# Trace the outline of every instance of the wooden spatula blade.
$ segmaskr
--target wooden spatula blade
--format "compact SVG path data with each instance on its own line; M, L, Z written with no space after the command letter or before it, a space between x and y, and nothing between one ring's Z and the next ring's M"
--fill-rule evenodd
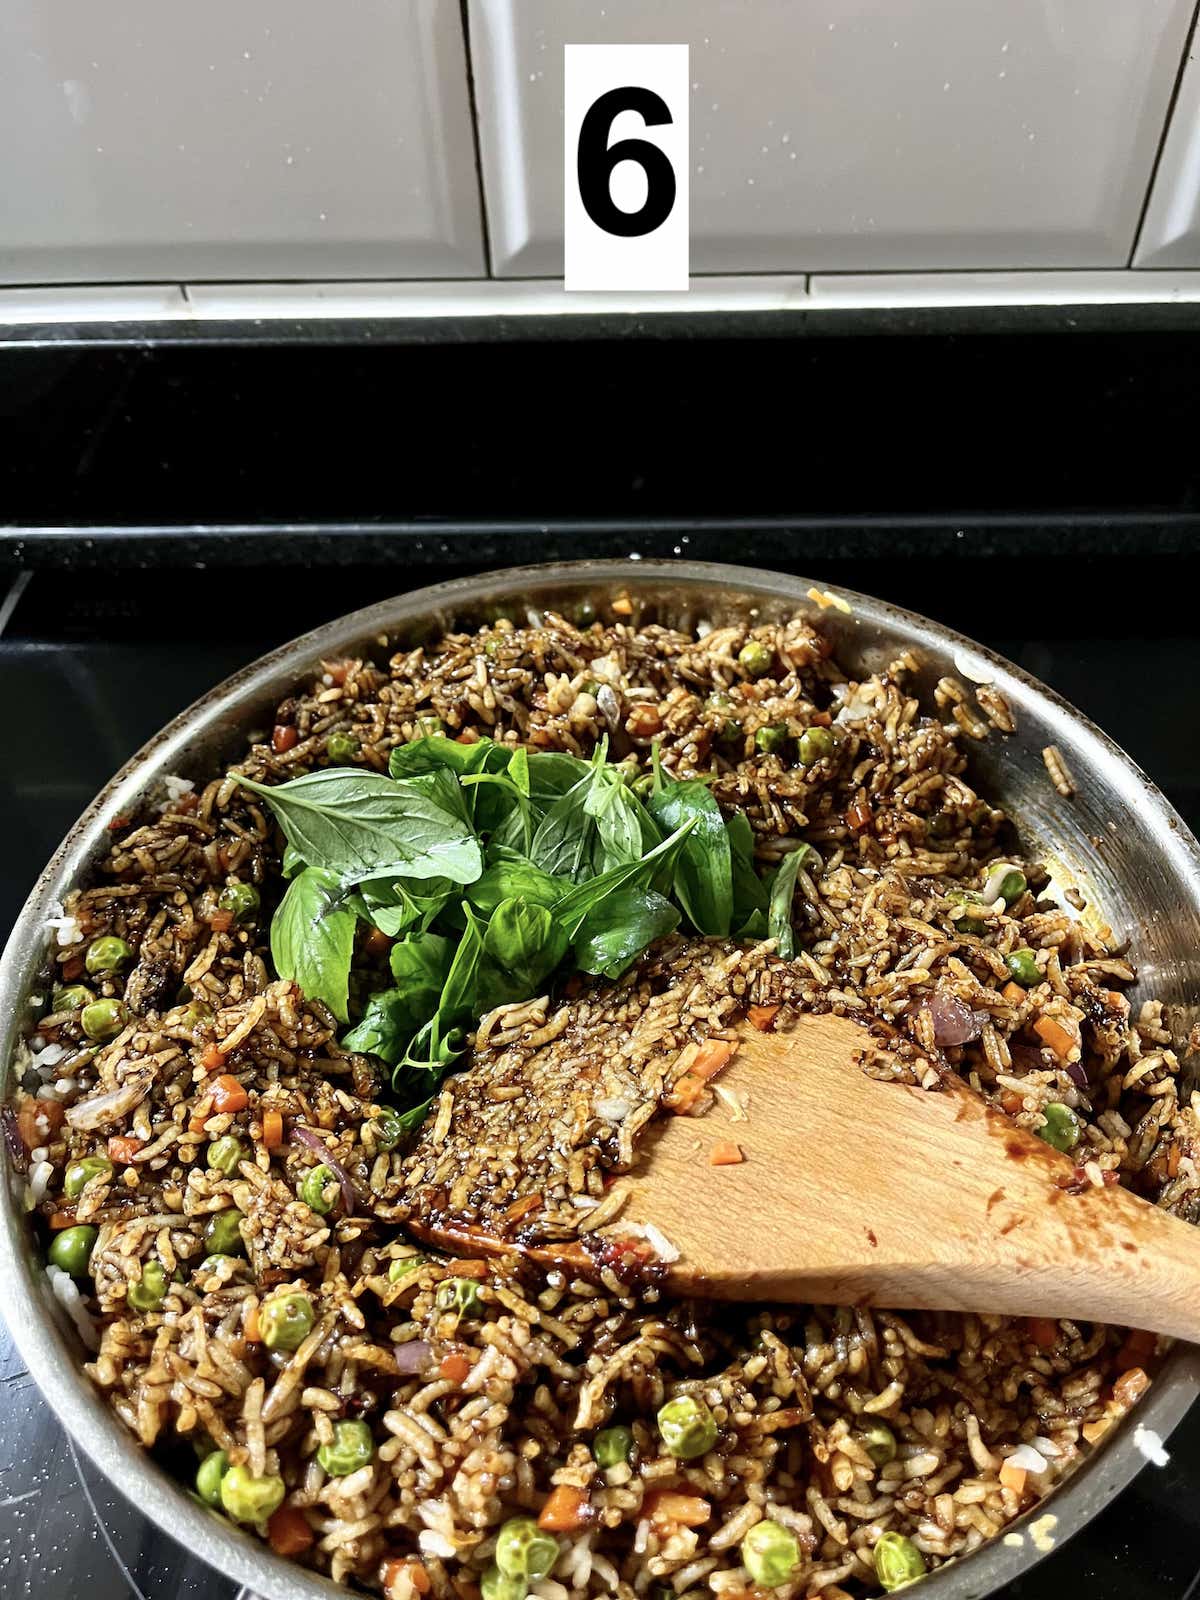
M1118 1187L1077 1187L1074 1162L988 1108L962 1084L934 1092L867 1076L859 1061L870 1040L860 1025L841 1017L806 1016L787 1034L748 1032L720 1081L745 1102L746 1120L733 1123L719 1104L702 1117L665 1118L649 1131L622 1220L653 1224L681 1254L668 1275L673 1289L716 1297L982 1311L1117 1322L1189 1338L1200 1337L1200 1240L1189 1226ZM717 1139L736 1139L746 1158L740 1165L712 1166L708 1157Z

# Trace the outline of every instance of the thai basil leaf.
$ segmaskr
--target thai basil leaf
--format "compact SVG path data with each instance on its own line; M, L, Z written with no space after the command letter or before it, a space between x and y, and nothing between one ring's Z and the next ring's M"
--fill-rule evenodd
M399 1116L398 1120L400 1128L403 1134L410 1135L418 1130L427 1117L435 1097L431 1096L423 1101L413 1106Z
M364 881L351 901L361 917L392 938L410 930L427 928L453 897L460 893L460 887L445 879L416 880L392 876Z
M649 888L627 888L609 894L590 909L577 929L572 947L575 963L583 971L617 979L650 944L674 931L680 920L679 910L662 896Z
M488 923L483 941L484 951L479 973L478 1010L485 1012L496 1006L535 996L566 953L568 945L567 934L545 906L531 903L520 897L500 902Z
M304 858L290 842L285 844L281 865L282 874L285 879L292 879L305 865Z
M483 925L469 907L465 905L466 925L451 962L433 1019L432 1037L434 1048L455 1028L473 1017L478 1011L475 1001L480 965L483 954Z
M583 778L587 777L591 770L591 764L566 752L536 751L527 753L530 796L536 807L544 811Z
M728 817L726 827L731 853L733 903L732 926L740 937L761 937L766 935L766 914L769 903L769 889L756 870L755 865L753 830L745 814L739 811Z
M778 866L771 883L767 935L777 940L778 955L790 960L795 954L795 941L791 913L797 876L808 847L803 846L785 856Z
M569 882L544 872L525 856L502 845L492 844L487 851L489 864L480 878L467 889L467 896L471 905L486 916L490 916L502 901L520 897L532 904L553 907L570 886Z
M423 1019L416 1015L405 992L396 987L370 995L360 1020L341 1040L344 1049L376 1055L393 1067L399 1062Z
M354 910L345 903L337 875L315 867L306 867L291 883L271 923L270 936L272 957L279 976L298 983L306 998L324 1002L339 1021L347 1021L348 987L356 921Z
M593 849L596 836L596 822L586 809L595 779L590 768L586 774L552 804L537 827L528 854L535 864L551 875L578 882L588 877L593 867Z
M675 863L687 837L696 825L696 818L690 818L671 835L637 861L622 865L567 890L554 908L556 918L573 940L581 922L592 907L610 894L627 887L649 887L655 882L661 870Z
M413 1037L436 1012L454 953L454 941L431 933L412 934L393 947L389 961L397 986L370 996L361 1021L342 1040L344 1048L376 1054L393 1066L400 1061Z
M483 869L480 846L464 814L460 791L449 772L400 781L358 769L328 768L273 787L239 777L239 783L268 802L291 845L309 864L335 873L344 883L392 872L419 879L446 877L459 884L473 881ZM451 803L450 787L458 798Z
M436 1011L454 959L455 947L451 939L429 932L408 935L393 947L390 954L390 966L397 985L412 997L414 1007L419 1011L419 1021L423 1021Z
M585 812L596 821L596 843L593 849L593 863L596 871L604 871L627 862L638 860L661 840L661 835L654 822L613 767L600 767L585 802Z
M463 744L442 734L424 737L395 747L389 756L389 772L393 778L400 779L444 769L460 777L485 770L502 770L507 763L509 752L489 738L484 737L471 744Z
M467 776L460 781L474 798L476 827L481 832L496 836L502 833L506 841L523 850L528 851L534 832L535 820L527 793L506 773L483 773Z
M665 831L672 831L690 819L694 824L677 857L673 881L675 892L693 926L704 935L728 936L733 913L732 851L720 807L705 785L693 779L668 782L650 796L648 808L652 817Z

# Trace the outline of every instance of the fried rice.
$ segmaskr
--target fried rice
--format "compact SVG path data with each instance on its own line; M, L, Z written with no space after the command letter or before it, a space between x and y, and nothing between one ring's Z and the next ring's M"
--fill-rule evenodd
M1046 873L1018 855L1007 817L971 787L964 745L1014 731L1012 712L997 691L943 679L927 707L906 687L917 664L907 655L865 683L850 680L811 621L679 632L616 615L605 621L499 620L375 661L328 661L249 746L234 770L270 784L325 765L330 735L353 733L362 766L386 772L389 751L439 720L450 735L588 755L605 734L615 758L708 778L721 807L747 814L763 864L807 843L796 899L797 955L783 962L772 945L671 935L616 983L590 979L481 1018L463 1073L449 1080L411 1148L388 1149L379 1134L388 1076L378 1061L341 1049L333 1016L273 973L266 932L283 887L278 829L230 773L174 781L137 817L113 819L113 845L91 884L72 893L49 934L53 985L81 982L86 948L106 934L127 942L132 967L85 981L124 1006L125 1026L101 1047L49 1004L28 1041L4 1127L42 1237L82 1223L99 1230L84 1284L48 1269L88 1348L87 1373L137 1441L190 1481L209 1452L286 1486L285 1508L257 1530L308 1567L392 1599L475 1600L507 1518L541 1514L553 1490L571 1491L553 1569L528 1587L541 1600L759 1594L739 1552L747 1532L767 1518L792 1534L800 1557L779 1596L876 1593L875 1549L884 1534L904 1535L929 1571L992 1540L1092 1451L1153 1380L1155 1340L1096 1324L964 1314L679 1302L600 1251L577 1271L513 1256L455 1260L418 1244L408 1226L436 1205L495 1231L543 1241L619 1235L622 1174L700 1042L729 1030L748 1007L834 1011L888 1030L896 1047L883 1068L933 1087L951 1070L1003 1114L1038 1132L1049 1104L1069 1107L1082 1134L1074 1157L1079 1184L1124 1183L1190 1221L1200 1212L1196 1114L1160 1004L1125 999L1135 972L1113 933L1046 895ZM717 1425L713 1446L694 1460L669 1455L654 1421L662 1404L679 1395L703 1401ZM316 1320L294 1352L266 1349L258 1319L267 1298L294 1288L311 1297ZM374 1455L349 1475L327 1476L316 1454L347 1418L368 1424ZM807 768L760 749L759 730L831 728L832 750ZM241 1213L244 1256L211 1253L204 1227L232 1205ZM602 1467L591 1448L599 1428L629 1426L628 1458ZM254 884L262 904L243 924L217 904L229 884ZM113 1164L71 1199L62 1188L68 1163L91 1155ZM306 1175L324 1162L338 1202L322 1212L299 1196ZM1012 904L985 893L998 862L1022 869L1027 885ZM140 1313L130 1298L152 1260L167 1278L161 1304ZM231 1174L208 1166L207 1150L232 1131L245 1153ZM752 679L737 658L750 637L770 651L771 671ZM1006 956L1032 951L1037 982L1014 986ZM437 1292L447 1279L475 1285L468 1315ZM711 1087L688 1113L726 1118ZM1050 778L1066 795L1070 779L1047 751ZM224 1110L217 1077L241 1090ZM387 956L364 948L359 970Z

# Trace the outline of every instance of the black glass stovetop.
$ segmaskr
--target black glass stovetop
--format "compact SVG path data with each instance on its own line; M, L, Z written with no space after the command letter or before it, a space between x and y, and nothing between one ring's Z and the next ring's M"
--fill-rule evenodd
M0 701L5 711L0 780L0 929L5 933L42 864L92 795L146 737L213 683L264 651L311 626L397 590L451 575L441 570L414 571L401 552L370 567L311 568L272 560L266 546L260 560L233 571L179 558L162 570L112 570L91 550L86 571L69 563L27 573L0 573ZM1013 535L1010 554L961 551L923 560L910 540L903 560L822 552L812 576L884 596L946 621L1006 654L1065 694L1118 740L1158 781L1194 828L1200 827L1200 703L1193 609L1200 559L1184 553L1084 557ZM0 1593L7 1600L86 1594L94 1600L234 1600L236 1589L154 1528L77 1453L44 1405L0 1325ZM1169 1467L1147 1469L1098 1519L1009 1590L1021 1600L1057 1600L1061 1593L1086 1594L1093 1600L1184 1600L1200 1580L1200 1407L1171 1438ZM740 537L720 553L729 559L808 571L801 548L785 561ZM538 559L538 537L532 533L523 559ZM571 553L587 554L585 537Z

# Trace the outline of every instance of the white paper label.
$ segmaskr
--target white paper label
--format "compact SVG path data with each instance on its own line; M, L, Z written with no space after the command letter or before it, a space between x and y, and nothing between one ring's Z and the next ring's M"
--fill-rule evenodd
M565 284L566 290L687 290L689 267L689 50L687 45L604 45L565 45L564 77L565 93L564 198Z

